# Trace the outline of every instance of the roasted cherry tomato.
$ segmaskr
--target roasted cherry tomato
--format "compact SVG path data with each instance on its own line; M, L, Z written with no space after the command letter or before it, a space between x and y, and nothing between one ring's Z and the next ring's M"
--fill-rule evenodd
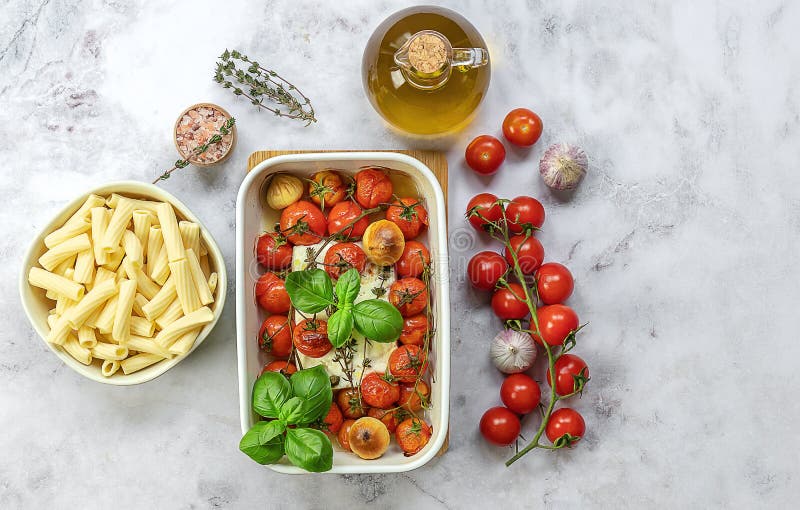
M540 242L533 236L518 235L511 237L509 243L512 250L516 253L520 268L524 274L533 274L540 266L544 257L544 249ZM511 252L506 248L504 252L506 260L510 266L513 266L514 262Z
M285 281L271 272L262 275L256 283L255 290L255 294L257 302L266 312L273 314L283 314L287 313L290 307L290 299L285 287Z
M421 347L414 345L402 345L391 352L388 362L390 374L399 382L406 383L412 383L422 374L427 370L427 364L426 353L419 348Z
M423 206L420 199L410 198L401 198L392 202L386 212L386 219L395 223L403 234L405 240L415 239L429 224L427 211Z
M423 314L416 315L404 318L402 330L399 339L402 344L423 346L425 341L425 336L429 330L429 323L427 317Z
M539 298L545 304L558 304L562 303L568 299L572 293L574 288L574 281L570 272L564 265L553 262L542 264L542 265L535 273Z
M284 358L290 355L292 346L291 329L286 315L271 315L263 322L259 331L259 346L262 350L279 358Z
M340 390L336 397L336 402L341 410L345 418L351 419L355 419L365 416L367 408L364 402L360 399L358 391L351 388L346 389Z
M292 257L292 247L288 244L288 240L282 235L276 232L269 232L261 234L257 239L256 244L256 260L268 270L282 270L287 268L291 265Z
M504 275L508 268L506 260L500 254L490 251L482 251L473 256L468 263L467 274L469 280L473 286L481 290L493 290L500 278Z
M320 242L325 235L327 227L327 222L323 213L317 206L310 202L301 200L286 207L282 212L280 218L280 228L281 232L293 245L311 245Z
M545 210L541 203L533 197L525 196L518 196L506 205L506 219L509 230L514 233L527 233L532 234L535 229L540 229L545 220Z
M579 382L581 379L585 383L589 378L589 372L588 367L584 360L577 356L569 353L560 356L554 364L556 379L556 393L561 396L571 394L579 388ZM548 368L546 374L546 379L551 386L553 385L550 369Z
M349 440L349 433L351 426L355 423L355 419L347 419L343 421L342 425L339 430L337 436L338 441L341 447L346 451L351 451Z
M300 353L313 358L319 358L331 351L332 345L329 340L327 330L327 321L315 319L304 319L295 326L293 340L295 347Z
M521 285L514 283L510 283L508 288L503 288L496 290L492 297L491 304L493 310L496 316L503 320L521 319L525 317L529 314L529 309L524 300L524 290Z
M484 227L489 221L496 222L502 218L503 210L497 202L498 196L488 193L482 193L473 197L467 205L466 216L471 225L480 232L485 232Z
M368 168L358 172L355 177L356 188L355 193L355 199L361 206L368 209L373 208L382 203L386 203L390 202L393 191L393 186L387 174L383 171L377 168Z
M360 388L362 399L367 405L383 409L388 409L392 407L400 397L400 388L398 384L391 375L384 374L380 374L376 372L370 372L364 376L361 382Z
M355 240L360 239L369 224L369 218L365 216L355 221L362 214L363 210L359 205L354 202L348 200L335 204L329 213L327 228L329 235L338 234L344 237Z
M579 328L579 320L577 314L568 306L559 304L543 306L537 310L537 314L539 326L543 339L551 346L560 346L569 333ZM532 338L541 344L541 340L535 333Z
M500 393L503 404L510 410L518 414L527 414L534 410L539 404L541 397L541 391L536 381L526 374L518 373L507 376L502 384Z
M275 360L264 365L262 369L261 374L268 372L278 372L288 377L289 376L297 371L296 365L284 360Z
M430 426L425 422L417 418L409 418L397 425L395 436L398 444L403 451L405 456L411 456L422 450L429 441L432 434Z
M405 317L407 317L421 313L426 309L428 302L428 292L425 284L419 278L403 278L393 283L390 288L389 295L389 300L400 312Z
M503 122L502 127L504 137L513 144L520 146L530 146L536 143L542 134L543 126L541 118L531 110L524 108L517 108L508 113Z
M430 388L424 381L420 380L415 383L404 383L400 385L400 396L398 403L402 408L413 412L420 411L423 407L429 403L430 392Z
M330 207L340 202L344 199L346 192L346 186L341 175L337 172L333 170L323 170L312 175L309 185L309 195L312 201L319 205L323 209L326 207Z
M351 268L355 268L359 273L363 272L366 266L366 256L363 250L354 243L344 242L335 244L328 249L324 258L324 262L325 270L333 279L337 279Z
M467 147L465 153L465 158L467 163L473 171L481 175L491 175L495 173L503 162L505 158L506 152L502 142L493 136L487 135L480 135L471 141Z
M406 418L408 413L401 409L392 409L388 410L376 408L370 408L367 414L369 416L377 419L383 422L389 432L394 433L398 424Z
M564 436L569 434L568 446L573 445L585 435L585 424L584 420L580 414L571 408L560 408L552 413L545 428L545 432L549 440L554 443Z
M489 442L501 446L506 446L512 444L518 437L521 429L521 425L518 416L508 409L502 406L498 406L489 409L483 415L480 421L480 429L482 436Z
M421 242L410 240L412 241L406 241L404 250L402 255L396 264L396 269L398 277L402 278L411 277L419 277L423 272L425 265L430 264L430 254L427 248Z
M322 429L332 434L337 434L341 427L343 422L343 416L341 411L336 403L332 401L328 414L322 419Z

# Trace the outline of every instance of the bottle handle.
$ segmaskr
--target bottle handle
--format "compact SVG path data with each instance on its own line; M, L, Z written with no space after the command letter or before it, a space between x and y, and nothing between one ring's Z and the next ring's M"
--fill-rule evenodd
M482 48L452 48L452 55L451 66L460 68L458 70L465 71L472 68L482 67L487 64L489 59L487 51Z

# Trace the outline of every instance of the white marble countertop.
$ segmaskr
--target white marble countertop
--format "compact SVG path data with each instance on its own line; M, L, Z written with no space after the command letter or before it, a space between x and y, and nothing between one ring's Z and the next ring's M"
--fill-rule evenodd
M412 2L356 1L187 2L12 0L0 8L0 159L3 163L0 216L3 289L0 293L0 508L203 508L212 507L351 508L373 503L380 508L583 507L787 507L800 491L797 467L799 409L794 378L800 349L796 337L800 179L796 162L800 132L799 4L779 0L763 2L630 2L449 2L474 22L489 43L494 66L492 84L478 119L455 139L421 144L390 133L363 97L360 74L361 50L374 27L386 16ZM217 102L237 116L240 136L235 155L220 169L187 168L163 185L196 212L218 239L233 277L235 196L249 152L265 148L441 148L449 155L452 262L452 429L449 453L422 470L400 475L287 477L270 472L240 454L233 289L228 287L228 305L215 331L191 357L159 379L139 387L119 388L94 383L72 372L47 351L24 317L16 287L21 258L31 236L69 199L104 180L150 180L176 158L169 131L182 108L201 100ZM590 325L578 348L593 376L577 407L587 419L588 435L574 451L532 454L508 470L502 465L510 450L486 446L476 428L483 410L498 403L499 374L488 364L486 343L499 325L485 301L462 282L465 260L483 243L463 235L461 216L468 198L482 189L511 197L524 192L541 198L549 216L541 236L549 259L568 263L578 282L571 304ZM226 46L243 49L293 79L314 102L320 122L309 129L257 112L210 81L214 59ZM531 151L510 150L505 167L493 179L481 180L465 168L462 157L466 142L478 133L497 133L504 113L517 106L530 106L544 118L545 136ZM579 142L590 156L591 171L572 201L561 202L546 191L534 169L546 145L559 140Z

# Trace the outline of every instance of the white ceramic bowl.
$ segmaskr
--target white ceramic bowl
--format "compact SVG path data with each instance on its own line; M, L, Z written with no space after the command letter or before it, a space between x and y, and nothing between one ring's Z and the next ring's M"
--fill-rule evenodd
M430 357L433 374L431 389L431 409L426 416L433 429L431 440L422 451L411 457L405 457L394 440L386 454L375 460L364 460L339 448L335 440L333 466L329 473L384 473L408 471L424 465L438 453L444 443L448 430L450 366L449 307L446 211L442 189L430 169L418 160L403 154L384 152L348 152L344 153L309 153L274 157L260 163L246 176L240 188L237 201L237 339L241 424L243 433L249 430L258 418L251 409L252 389L265 361L257 344L257 335L263 316L254 302L253 289L260 272L254 254L254 241L259 234L275 223L279 216L278 212L262 205L263 184L268 176L277 172L286 172L305 177L325 168L335 168L349 175L355 174L361 166L369 165L387 167L407 177L406 181L413 189L396 191L401 194L413 193L424 198L429 215L430 226L420 239L429 247L433 263L434 274L432 290L433 310L436 332ZM284 458L280 463L267 466L274 470L283 473L298 474L307 472L292 465Z
M50 350L68 366L83 376L101 383L116 385L135 385L154 379L179 363L199 346L211 331L222 313L225 301L227 282L225 264L221 253L211 234L186 206L176 198L155 185L133 181L122 181L111 183L89 190L66 205L44 228L34 239L25 255L19 282L19 288L23 307L32 325ZM128 375L119 372L111 377L104 377L97 362L87 366L77 361L59 347L49 344L45 339L49 330L47 318L53 302L46 298L44 290L30 286L27 279L30 268L38 265L37 259L45 252L44 237L64 224L71 215L80 208L91 193L106 196L117 193L130 197L168 202L173 206L179 219L195 222L200 226L200 235L208 250L210 269L218 273L218 282L215 292L215 300L211 307L215 317L212 322L204 326L191 349L188 353L160 362Z

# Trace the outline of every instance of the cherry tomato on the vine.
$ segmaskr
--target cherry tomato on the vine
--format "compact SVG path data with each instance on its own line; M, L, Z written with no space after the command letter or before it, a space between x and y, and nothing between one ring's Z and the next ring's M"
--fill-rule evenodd
M504 119L502 126L504 137L513 144L520 146L530 146L536 143L542 134L543 126L541 118L531 110L524 108L518 108L509 112Z
M473 227L480 232L485 232L483 227L489 221L495 222L501 219L503 211L500 205L497 203L498 197L490 193L482 193L473 197L467 205L466 216Z
M488 251L482 251L473 256L468 263L467 272L467 276L471 284L475 287L481 290L493 290L499 280L505 273L508 267L506 260L496 252Z
M338 406L335 402L332 402L327 415L322 419L322 426L323 430L335 435L337 434L341 427L343 422L343 416Z
M292 248L285 237L275 232L262 233L257 239L256 244L256 260L268 270L282 270L287 268L291 265L292 257Z
M487 135L480 135L471 141L467 147L465 153L465 159L472 170L481 175L492 175L496 172L504 160L506 152L502 142L493 136Z
M558 304L562 303L568 299L572 293L574 288L574 281L570 272L564 265L553 262L542 264L535 274L538 294L541 301L545 304Z
M262 350L278 358L289 357L292 345L291 332L291 328L286 315L271 315L263 322L259 331L259 345Z
M389 409L399 400L401 393L400 387L391 375L383 374L376 372L370 372L364 376L361 382L360 389L363 401L370 406L385 409Z
M544 249L539 240L532 236L527 236L522 235L516 235L510 238L509 242L511 249L516 254L519 265L522 272L527 275L532 274L540 267L544 257ZM511 267L514 263L511 251L506 247L504 252L506 260Z
M363 210L357 203L347 200L333 206L329 213L328 218L327 229L329 236L338 233L345 237L352 239L360 239L369 224L369 218L365 216L356 221L356 219L362 214Z
M411 277L419 277L423 272L425 265L430 264L430 254L427 248L421 242L411 240L406 242L403 253L396 264L396 269L398 277L402 278Z
M293 342L297 350L304 355L314 358L320 358L329 352L333 347L329 340L326 321L315 319L304 319L295 326Z
M280 218L280 230L288 239L292 244L299 245L311 245L321 241L325 234L327 227L327 222L323 213L315 204L304 200L300 200L286 207L282 212Z
M290 376L297 371L297 367L294 364L284 360L277 360L267 363L262 369L261 374L268 372L280 372L286 376Z
M545 432L549 440L554 443L567 434L571 437L570 446L576 443L585 433L585 423L583 417L576 411L570 408L560 408L552 413L546 425Z
M545 220L545 210L541 203L533 197L525 196L518 196L506 205L506 219L509 230L514 233L521 233L525 231L531 233L536 229L541 228Z
M363 272L366 266L366 255L361 247L353 243L347 242L335 244L329 248L324 257L324 261L325 271L334 279L338 279L343 274L352 268L356 269L359 273Z
M404 318L402 330L399 339L399 341L403 344L423 346L425 341L425 336L429 329L429 323L426 315L422 314L416 315Z
M530 376L520 373L508 375L502 383L500 393L503 404L512 411L519 414L527 414L534 410L539 404L541 396L541 391L537 383Z
M427 357L425 352L417 345L409 344L407 345L402 345L391 352L388 362L390 374L399 382L404 383L412 383L422 374L427 370Z
M579 320L577 315L573 309L565 305L556 304L543 306L537 310L538 323L543 339L551 346L557 346L561 345L568 335L579 327ZM537 342L542 343L537 334L531 335Z
M506 446L511 444L516 440L519 435L521 428L520 419L510 410L502 406L498 406L489 409L483 415L480 421L480 431L484 438L489 442L499 446Z
M524 300L525 295L524 290L520 284L514 283L510 283L508 288L503 288L496 290L492 297L491 305L496 316L503 320L521 319L528 315L529 311L528 306Z
M405 456L410 456L419 452L428 442L432 434L431 427L424 421L414 417L405 420L396 426L395 437L398 445L403 451Z
M323 170L312 175L309 185L309 195L312 201L323 208L332 206L340 202L345 198L346 190L346 186L341 175L337 172L333 170Z
M429 225L428 214L420 199L414 198L401 198L392 202L386 212L386 219L396 224L406 240L414 239Z
M584 382L589 379L589 374L588 367L584 360L575 355L567 353L560 356L554 363L556 393L561 396L570 394L578 389L580 379ZM546 379L551 386L553 385L550 368L548 368L546 374Z
M373 208L382 203L388 203L391 199L393 191L393 185L387 174L382 169L371 167L360 171L356 174L355 179L356 186L355 197L356 201L363 207L368 209Z
M352 419L356 419L365 415L367 411L367 405L361 400L357 389L348 388L346 389L340 390L336 397L336 402L340 408L345 418Z
M425 310L428 304L428 291L424 282L417 278L409 277L398 280L391 285L389 291L389 302L397 308L403 317L407 317L421 313Z
M285 314L290 309L290 298L285 288L285 281L272 272L261 275L256 283L255 290L255 295L257 303L267 312L273 314Z

